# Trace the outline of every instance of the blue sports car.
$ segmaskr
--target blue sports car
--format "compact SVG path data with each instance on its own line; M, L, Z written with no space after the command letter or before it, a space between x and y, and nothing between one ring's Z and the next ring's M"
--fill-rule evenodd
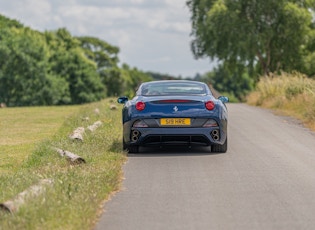
M186 80L165 80L163 81L154 81L142 83L136 92L136 96L130 100L126 97L118 97L118 103L124 104L122 111L123 133L123 148L130 153L137 153L139 150L139 146L144 146L179 145L183 144L188 145L198 145L211 146L211 152L227 152L227 127L228 113L225 103L229 101L227 97L221 96L216 99L207 85L201 82Z

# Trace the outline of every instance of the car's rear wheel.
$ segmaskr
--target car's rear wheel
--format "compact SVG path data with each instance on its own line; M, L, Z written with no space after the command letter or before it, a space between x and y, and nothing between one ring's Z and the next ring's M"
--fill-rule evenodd
M128 146L123 139L123 150L128 150Z
M123 141L123 150L125 150L129 153L138 153L139 151L139 146L137 145L130 145L126 144L124 140Z
M227 151L227 137L223 145L212 145L211 148L211 152L224 153Z
M130 153L138 153L139 151L139 146L137 145L133 145L131 147L130 145L127 149L129 154Z

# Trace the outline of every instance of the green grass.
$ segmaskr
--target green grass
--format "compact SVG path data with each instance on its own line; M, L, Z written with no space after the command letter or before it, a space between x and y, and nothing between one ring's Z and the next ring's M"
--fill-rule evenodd
M44 178L50 178L54 180L53 186L47 188L44 194L32 199L28 199L26 204L22 206L14 215L0 211L0 229L92 229L99 216L102 204L111 193L119 189L122 175L122 165L127 158L121 147L121 110L110 110L111 99L83 106L65 107L50 107L6 109L0 110L1 122L1 157L5 157L5 163L1 163L0 172L0 202L4 202ZM92 132L85 130L83 142L70 140L68 136L77 127L86 127L99 120L103 122L102 126ZM86 164L72 165L55 151L53 147L61 148L77 154L86 160ZM97 107L101 113L94 113ZM89 121L82 119L89 116ZM16 131L10 130L12 126ZM5 136L2 131L7 132Z
M17 108L10 108L0 109L0 174L7 171L11 172L15 169L20 169L18 167L33 150L36 144L40 141L49 138L60 128L67 117L78 111L79 107L77 106L62 106L58 107L39 107Z
M247 102L252 105L259 106L276 110L278 113L289 116L297 118L303 122L306 126L314 130L315 130L315 81L302 75L298 73L291 74L283 73L281 75L277 75L270 77L262 78L260 82L257 85L256 90L249 95L247 99Z

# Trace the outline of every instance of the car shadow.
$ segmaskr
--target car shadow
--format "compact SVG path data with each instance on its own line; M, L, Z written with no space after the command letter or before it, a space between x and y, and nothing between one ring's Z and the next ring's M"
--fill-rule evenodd
M139 152L140 153L128 153L128 157L156 157L181 156L196 156L211 155L215 155L222 154L224 153L211 152L211 147L209 146L163 146L159 147L140 147Z

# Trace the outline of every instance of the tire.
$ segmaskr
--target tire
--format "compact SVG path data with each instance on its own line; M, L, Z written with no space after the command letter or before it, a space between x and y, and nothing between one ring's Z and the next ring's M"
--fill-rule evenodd
M128 150L128 146L125 142L124 139L122 145L123 143L123 150Z
M228 152L227 151L227 142L228 144L227 137L223 145L212 145L211 148L211 152L224 153Z
M139 151L139 146L137 145L130 145L126 144L124 140L123 141L123 150L127 151L129 153L138 153Z
M139 151L139 146L137 145L132 145L127 148L129 154L130 153L138 153Z

